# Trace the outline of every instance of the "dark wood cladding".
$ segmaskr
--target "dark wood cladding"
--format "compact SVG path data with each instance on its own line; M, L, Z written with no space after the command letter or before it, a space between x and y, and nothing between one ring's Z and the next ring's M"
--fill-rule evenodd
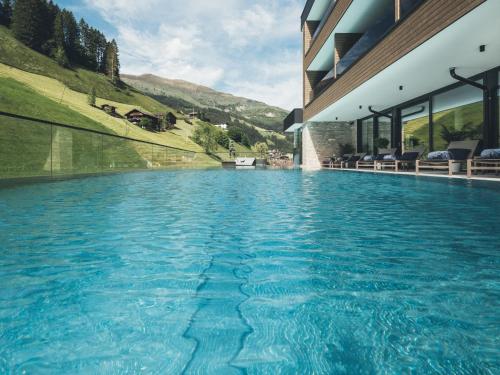
M307 68L313 60L327 40L331 33L342 17L353 1L354 0L338 0L330 15L327 20L319 34L312 43L309 49L305 53L304 64Z
M303 117L306 121L340 99L425 42L486 1L487 0L428 0L412 14L398 25L378 44L341 76L318 97L306 106Z

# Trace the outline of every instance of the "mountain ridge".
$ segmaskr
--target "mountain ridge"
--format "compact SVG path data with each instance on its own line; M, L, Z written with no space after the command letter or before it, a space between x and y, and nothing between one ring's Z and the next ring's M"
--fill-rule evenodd
M173 79L165 77L150 73L148 73L137 75L122 73L121 77L124 81L128 80L141 79L154 79L163 81L166 83L174 83L180 85L189 87L197 90L201 88L205 91L209 92L230 98L233 98L252 102L264 105L271 108L274 108L281 111L286 112L286 110L277 106L274 106L258 100L236 95L222 91L211 88L211 87L184 80L180 79Z
M187 81L178 79L172 79L149 73L140 75L122 74L121 78L125 83L165 104L184 112L189 112L193 110L201 112L210 112L214 123L235 120L243 121L250 125L282 134L282 122L288 112L281 108L269 105L263 102L216 90L212 88Z

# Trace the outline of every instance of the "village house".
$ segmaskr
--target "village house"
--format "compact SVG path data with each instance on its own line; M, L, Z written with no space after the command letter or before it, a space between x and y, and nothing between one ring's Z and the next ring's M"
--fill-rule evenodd
M108 104L104 104L100 106L100 108L101 110L114 117L120 117L120 116L116 111L117 108L114 106Z
M160 131L160 119L156 116L146 111L137 109L133 109L125 114L127 120L135 125L139 126L144 129L152 131ZM150 120L145 122L144 119Z
M222 130L227 131L228 125L226 124L219 124L214 126Z

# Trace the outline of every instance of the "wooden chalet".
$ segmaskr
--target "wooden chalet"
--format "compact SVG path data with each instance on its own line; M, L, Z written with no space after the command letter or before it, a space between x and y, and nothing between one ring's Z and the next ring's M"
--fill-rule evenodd
M160 131L160 121L159 117L146 111L137 109L133 109L125 114L126 119L133 124L144 128L151 131ZM141 125L141 120L145 118L149 119L151 124L147 128Z
M108 114L114 117L120 117L120 116L116 111L117 108L114 106L108 104L104 104L100 106L100 109L107 113Z
M169 112L165 114L165 119L168 125L171 127L175 126L177 123L177 117L171 112Z

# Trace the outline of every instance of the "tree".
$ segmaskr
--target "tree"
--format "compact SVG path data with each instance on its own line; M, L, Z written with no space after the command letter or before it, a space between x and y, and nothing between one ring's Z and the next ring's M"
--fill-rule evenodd
M267 143L263 142L258 142L260 143L255 144L254 148L255 150L259 155L261 159L263 159L267 158L267 156L269 149Z
M120 80L120 72L119 74L120 64L118 54L118 47L116 42L114 39L106 45L105 60L105 71L106 75L110 78L115 86Z
M39 51L42 51L42 46L46 40L46 32L47 10L45 1L41 0L17 0L13 9L12 22L12 29L15 37L23 43L32 48Z
M240 143L242 142L243 134L240 128L234 127L229 127L227 135L228 135L228 137L238 143Z
M217 144L227 149L228 149L230 144L230 140L225 131L217 129L217 132L216 136L216 140Z
M217 143L216 138L217 134L215 129L212 125L200 124L195 130L192 139L198 144L203 147L204 151L208 154L213 153L217 148Z
M146 117L142 117L139 123L139 126L144 129L152 129L153 125L153 121L150 118Z
M93 87L88 95L88 104L91 106L95 107L96 105L96 91L95 87Z
M68 59L65 51L64 48L60 47L58 47L54 55L54 57L55 61L61 66L64 67L69 67L70 65L70 63ZM95 98L94 96L94 101L91 105L95 106Z
M11 23L13 10L11 0L3 0L1 4L0 5L0 24L9 27Z
M245 146L248 147L252 146L251 145L248 137L245 133L242 137L241 143Z

